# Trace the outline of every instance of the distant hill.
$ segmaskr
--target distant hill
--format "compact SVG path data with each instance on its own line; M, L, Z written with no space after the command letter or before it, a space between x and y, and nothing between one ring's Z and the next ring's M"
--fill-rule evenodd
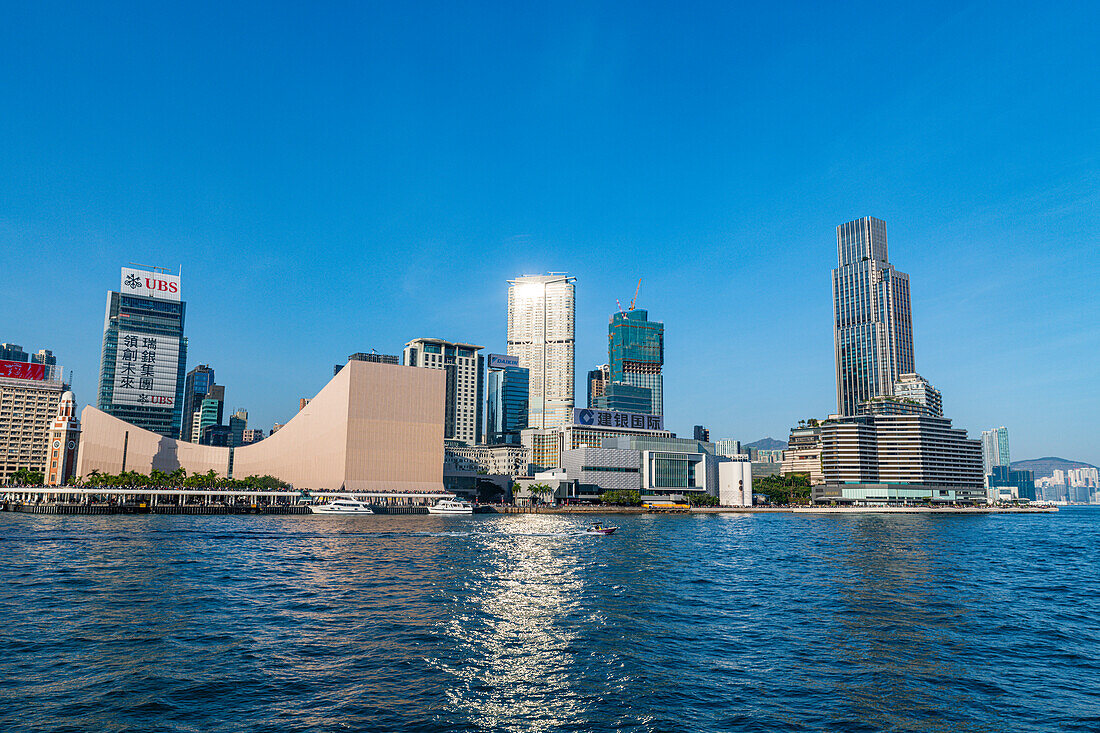
M1015 470L1032 470L1036 479L1052 476L1054 470L1065 470L1088 467L1095 468L1092 464L1055 457L1045 457L1041 458L1012 462L1010 467Z
M786 449L788 446L786 441L780 441L770 437L766 437L751 443L743 444L742 448L750 448L760 450L765 450Z

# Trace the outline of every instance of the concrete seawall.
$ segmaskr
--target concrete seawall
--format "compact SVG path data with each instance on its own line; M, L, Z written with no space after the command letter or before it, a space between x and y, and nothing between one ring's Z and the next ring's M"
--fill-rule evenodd
M248 505L232 506L204 506L186 505L182 506L168 505L144 506L125 504L118 505L94 504L67 504L43 503L41 504L11 504L3 505L0 510L19 513L59 515L81 515L153 514L162 515L301 515L310 513L308 507L302 505L253 507Z

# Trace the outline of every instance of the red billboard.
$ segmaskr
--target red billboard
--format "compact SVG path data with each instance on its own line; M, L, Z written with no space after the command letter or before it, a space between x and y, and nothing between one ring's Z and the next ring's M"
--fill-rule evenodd
M38 363L23 362L6 360L0 360L0 377L4 377L20 379L41 380L45 380L45 365Z

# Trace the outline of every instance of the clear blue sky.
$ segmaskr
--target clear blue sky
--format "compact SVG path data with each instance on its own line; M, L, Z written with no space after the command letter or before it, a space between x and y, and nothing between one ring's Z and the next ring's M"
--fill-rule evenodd
M585 370L606 360L606 319L643 279L638 303L666 325L666 409L669 427L682 433L703 422L715 437L784 437L794 421L835 411L830 292L837 224L868 214L887 220L891 262L911 276L917 369L943 391L946 414L971 432L1009 426L1014 459L1054 454L1100 464L1095 422L1100 404L1100 297L1100 3L852 3L824 4L350 3L340 4L8 4L0 29L0 340L52 349L75 374L77 400L94 403L105 296L127 261L182 267L191 365L211 363L232 407L247 407L255 426L285 420L329 379L333 363L360 349L397 353L409 338L432 335L505 349L507 279L517 274L564 270L578 277L577 368L580 400Z

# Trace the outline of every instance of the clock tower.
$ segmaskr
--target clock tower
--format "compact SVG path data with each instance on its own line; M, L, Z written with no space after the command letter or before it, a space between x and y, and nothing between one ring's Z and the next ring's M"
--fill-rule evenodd
M51 424L48 433L46 472L46 485L51 486L66 485L75 470L76 460L80 437L80 424L75 415L75 397L71 391L67 391L61 396L57 416Z

